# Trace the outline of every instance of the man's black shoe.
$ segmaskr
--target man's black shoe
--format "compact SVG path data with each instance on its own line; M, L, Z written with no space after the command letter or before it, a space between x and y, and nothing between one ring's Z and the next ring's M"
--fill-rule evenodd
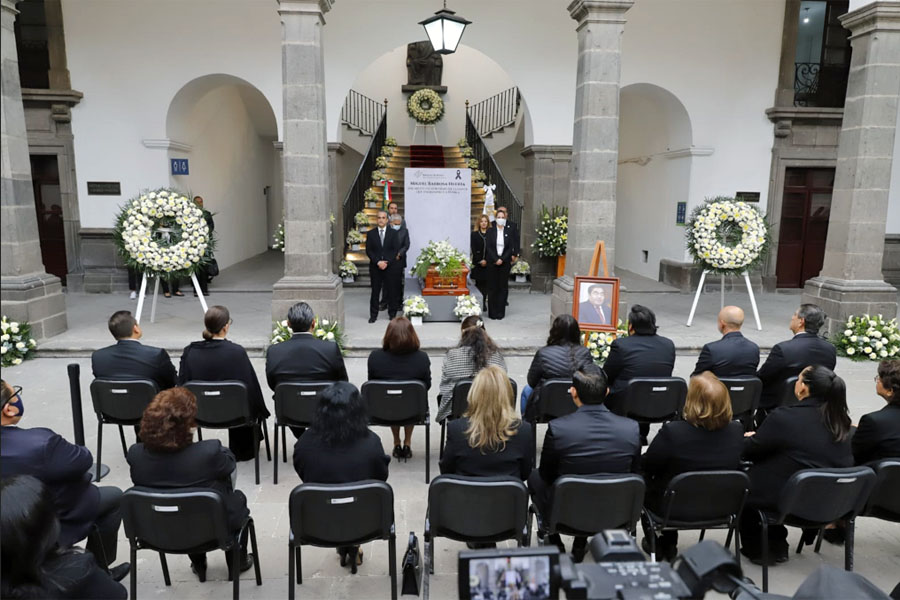
M586 538L576 537L573 543L572 552L573 563L579 563L583 562L584 557L586 553L587 547L587 542Z
M368 319L368 323L372 323L376 322L376 317L371 317Z
M823 536L825 541L835 545L842 545L845 543L846 535L846 529L842 525L834 528L825 528Z
M379 311L383 311L387 310L387 303L385 302L379 304Z
M110 568L110 575L115 581L120 582L129 574L131 566L129 562L124 562L114 567Z

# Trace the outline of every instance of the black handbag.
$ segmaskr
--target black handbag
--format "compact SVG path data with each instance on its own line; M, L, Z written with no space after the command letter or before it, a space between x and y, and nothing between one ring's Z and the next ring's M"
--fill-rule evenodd
M215 277L219 275L219 268L216 258L212 257L206 267L208 277Z
M402 560L402 576L401 595L414 595L418 596L421 584L422 572L422 565L418 540L414 532L410 532L408 544Z

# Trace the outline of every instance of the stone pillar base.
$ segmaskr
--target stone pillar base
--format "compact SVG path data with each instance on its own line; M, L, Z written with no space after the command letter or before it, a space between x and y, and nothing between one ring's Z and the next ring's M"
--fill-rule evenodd
M551 320L560 315L567 314L572 314L574 283L573 277L569 275L564 276L553 280L551 300Z
M873 314L881 314L886 319L894 318L897 314L898 289L883 281L856 280L852 281L819 276L806 281L801 302L816 304L824 310L827 316L825 328L829 336L837 330L850 315Z
M307 302L313 309L317 316L324 317L330 317L342 320L344 315L343 287L340 279L335 273L323 276L285 276L273 285L272 314L273 320L278 321L284 320L290 307L296 303L302 301Z
M66 306L60 279L47 273L33 273L28 275L18 276L3 276L0 280L0 300L2 300L2 313L12 320L28 322L32 329L32 336L39 341L54 336L67 330Z

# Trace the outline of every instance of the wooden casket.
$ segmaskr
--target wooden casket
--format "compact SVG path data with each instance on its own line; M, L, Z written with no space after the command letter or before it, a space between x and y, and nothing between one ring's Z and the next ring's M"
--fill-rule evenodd
M467 286L467 277L469 270L465 266L454 275L442 277L439 274L436 267L432 265L427 272L422 290L422 296L435 296L439 295L452 296L459 296L469 294Z

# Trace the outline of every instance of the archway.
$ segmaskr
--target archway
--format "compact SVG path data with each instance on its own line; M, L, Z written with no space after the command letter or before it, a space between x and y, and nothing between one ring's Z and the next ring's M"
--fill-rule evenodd
M215 255L221 269L266 251L275 228L282 218L281 175L273 142L277 140L277 127L274 111L265 96L255 87L243 79L225 74L211 74L194 79L183 86L174 96L168 109L166 126L167 136L170 141L169 158L189 158L189 174L172 176L172 185L192 194L204 196L205 207L214 213L218 242Z
M648 82L624 86L620 93L619 136L619 162L617 180L616 237L616 266L655 280L659 277L659 259L684 260L684 229L676 224L677 204L683 202L690 204L688 196L690 187L692 134L690 117L682 103L669 91Z

